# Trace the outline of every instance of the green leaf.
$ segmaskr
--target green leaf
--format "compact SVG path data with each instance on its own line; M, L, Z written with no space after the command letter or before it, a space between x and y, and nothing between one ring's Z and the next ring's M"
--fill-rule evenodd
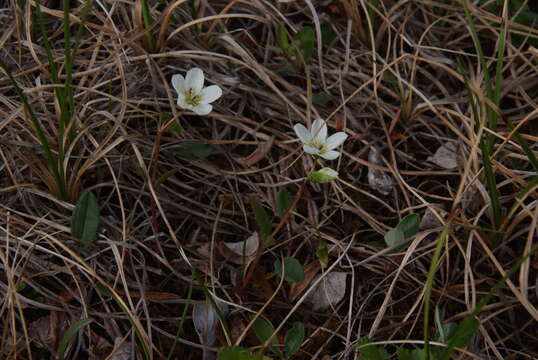
M405 236L403 231L398 228L396 228L388 231L385 235L384 239L386 244L390 247L405 240Z
M411 350L406 349L402 347L399 347L396 352L399 360L413 360L412 357Z
M398 225L397 228L403 232L404 236L404 238L408 238L413 236L417 234L419 232L420 224L421 219L419 214L409 214L402 219Z
M298 47L302 53L305 63L309 63L308 62L312 56L315 44L315 34L313 28L306 26L308 27L303 27L299 30L295 36L295 40L298 42Z
M322 91L314 94L313 94L312 98L312 102L315 104L320 105L326 105L330 100L331 99L329 95Z
M289 55L287 56L291 55L291 51L287 32L283 26L278 26L276 32L276 40L278 45L284 54Z
M67 330L63 336L59 344L58 349L58 359L63 360L65 352L68 346L71 341L81 328L93 322L93 318L86 318L78 321L72 324Z
M285 257L284 260L284 277L286 281L294 283L298 283L304 280L304 276L305 276L303 267L301 263L297 259L293 257ZM282 277L282 264L280 260L276 260L274 264L275 269L275 273Z
M212 153L212 149L209 144L205 144L201 142L193 140L188 140L190 141L185 141L179 144L180 145L176 148L176 152L179 156L189 160L198 160L203 159L207 157Z
M83 194L80 198L72 215L71 222L71 235L87 243L90 243L96 240L97 236L97 230L99 225L100 217L99 208L96 197L89 191Z
M426 360L426 358L427 358L425 349L414 349L411 354L412 358L412 360ZM430 353L430 359L433 359L431 352Z
M293 201L292 197L288 190L285 187L278 192L276 202L276 213L278 217L283 218L285 213L291 208Z
M331 44L336 37L336 33L333 30L330 24L322 24L321 27L322 45L327 45Z
M480 323L472 314L463 320L459 325L455 332L451 337L447 344L448 346L447 348L443 348L441 353L440 360L446 360L450 359L451 353L455 347L461 348L465 348L469 343L472 339L480 324Z
M321 239L316 249L315 254L318 259L319 260L322 267L325 268L328 264L328 248L325 240Z
M269 216L263 207L260 202L253 198L250 203L254 213L256 221L260 229L260 239L264 245L269 246L273 245L275 242L271 235L272 229L272 223Z
M458 325L458 324L451 322L444 324L442 326L443 337L439 336L437 340L446 344L455 333L457 329Z
M174 121L168 126L166 130L169 131L179 134L183 134L185 131L183 127L177 122Z
M258 317L253 324L253 328L256 335L260 342L264 343L272 336L275 331L272 325L264 319L260 317ZM277 347L278 343L277 337L275 334L269 342L269 346L271 350L277 353L281 353Z
M95 286L95 290L102 296L111 296L111 294L107 287L105 286L100 282L97 282L93 285Z
M437 331L436 340L444 343L448 342L451 337L455 332L457 328L457 324L452 322L444 324L444 315L442 311L436 306L434 315Z
M305 328L303 323L299 322L295 322L290 329L286 332L285 339L285 351L287 356L290 356L294 354L299 350L304 339L305 333Z
M241 347L235 346L231 346L224 348L220 349L219 354L219 360L264 360L265 357L261 354L253 354L247 349Z
M384 348L373 345L370 346L360 347L362 345L366 345L372 342L368 338L364 338L359 340L357 344L359 353L357 360L385 360L390 358L389 353Z

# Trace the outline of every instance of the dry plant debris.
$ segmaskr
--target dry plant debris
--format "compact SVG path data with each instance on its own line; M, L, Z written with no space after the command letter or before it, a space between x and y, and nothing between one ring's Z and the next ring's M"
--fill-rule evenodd
M299 1L157 0L116 1L0 0L0 359L196 359L310 359L443 358L448 345L455 359L538 359L538 194L537 190L538 120L538 17L534 0L505 2L489 0L309 0ZM275 275L275 260L294 258L294 268ZM477 313L472 312L505 275L511 276ZM395 230L412 213L417 226L413 231ZM463 323L476 328L465 337L454 335ZM98 208L79 204L83 193L96 200ZM71 229L74 208L84 236ZM262 333L253 330L258 318L269 324ZM397 235L392 247L383 242L388 231ZM225 303L229 311L218 314L212 306ZM302 277L289 272L303 266Z

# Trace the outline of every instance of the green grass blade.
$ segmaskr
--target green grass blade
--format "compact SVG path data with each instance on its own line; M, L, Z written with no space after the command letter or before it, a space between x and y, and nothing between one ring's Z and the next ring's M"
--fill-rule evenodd
M195 277L194 273L192 273L187 296L187 301L184 306L179 326L175 336L174 341L167 357L167 360L171 360L176 346L179 338L183 330L183 326L186 318L189 307L189 305L188 301L190 301L192 297L193 281L194 283Z
M429 329L430 307L431 292L432 290L434 277L438 266L442 249L445 243L452 224L451 219L445 226L437 241L437 243L428 273L427 280L425 285L424 306L424 325L424 340L425 346L426 360L429 360L430 356Z
M197 281L207 299L210 303L214 310L222 325L225 335L228 346L232 346L232 338L230 329L220 308L213 298L212 294L209 291L207 287L201 279L196 270L197 269L191 268L194 277Z
M488 143L484 137L481 142L482 159L483 161L484 174L486 178L486 183L490 197L493 215L493 221L494 229L498 230L501 222L501 208L499 190L498 192L497 184L491 161L491 155L489 151Z
M505 118L505 121L509 129L514 132L514 137L523 150L532 166L533 166L535 171L538 172L538 160L535 155L527 141L522 137L518 131L514 131L515 128L514 124L509 120Z
M54 57L51 44L48 38L48 35L46 30L42 10L41 12L40 0L35 0L36 12L36 19L38 23L44 43L45 50L49 64L49 67L53 83L59 85L61 84L57 67ZM65 125L63 122L63 114L66 110L66 104L65 89L61 87L55 87L54 90L59 103L60 108L62 115L61 117L62 121L60 122L59 133L63 132ZM60 146L61 142L59 144L59 149L60 159L63 159L61 148Z
M498 108L499 107L502 81L502 68L505 44L505 27L501 32L501 38L498 49L497 60L496 80L495 89L493 88L491 79L480 40L469 9L468 0L462 0L465 15L475 47L478 53L480 62L484 76L484 80L486 87L486 91L488 98L492 100ZM491 155L493 151L495 140L495 136L490 133L486 133L481 140L481 144L482 158L484 166L484 173L492 206L494 228L498 229L501 222L501 206L495 176L493 169ZM498 119L497 113L486 104L486 110L488 126L493 132L497 129Z
M499 291L503 287L507 280L513 276L519 269L525 260L526 260L538 250L538 244L536 244L526 255L521 257L517 262L492 288L480 301L469 316L460 323L456 332L448 343L448 347L443 349L437 360L449 360L455 347L464 347L469 343L472 338L472 333L474 333L478 327L479 323L476 317L481 311ZM473 332L470 331L474 328Z
M79 320L71 325L67 330L63 336L59 344L58 351L58 359L63 360L64 358L65 352L68 346L79 330L88 325L95 320L91 318L86 318Z
M141 0L142 4L142 14L143 18L144 26L148 31L146 35L147 38L150 51L153 51L155 46L155 40L152 33L148 30L151 26L152 24L152 20L150 11L149 6L147 0Z
M489 133L482 136L480 144L484 169L484 175L486 179L486 183L492 204L493 220L493 226L495 230L498 230L501 222L501 207L497 185L495 176L491 162L491 148L488 144L495 139L490 139ZM477 103L480 99L473 92L469 84L469 80L460 60L458 58L457 65L462 76L469 95L469 100L473 114L473 119L476 125L480 123Z
M65 51L66 65L66 75L65 88L68 112L66 114L66 118L63 123L68 127L75 110L74 97L72 86L74 60L76 52L79 46L81 37L84 30L84 25L87 19L89 12L93 5L94 0L86 0L82 13L81 20L73 42L67 47L68 38L70 42L69 18L68 3L66 7L65 0L64 1L64 35L66 43ZM70 142L74 140L75 136L74 128L70 126L69 135Z
M57 184L59 193L58 195L60 199L65 199L67 194L65 180L60 169L60 165L57 157L52 151L49 143L40 122L39 122L27 100L22 90L14 78L11 72L7 67L5 63L0 58L0 66L6 73L22 102L24 107L28 113L33 124L42 148L45 153L49 167Z

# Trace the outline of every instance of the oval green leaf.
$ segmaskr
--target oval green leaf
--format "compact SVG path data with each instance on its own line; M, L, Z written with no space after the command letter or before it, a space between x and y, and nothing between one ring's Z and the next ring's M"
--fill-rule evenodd
M90 243L96 240L98 227L100 218L99 208L96 197L90 192L85 192L80 198L73 213L71 221L71 235L87 243Z
M295 322L290 329L286 332L285 339L285 346L286 356L290 356L294 354L299 350L304 339L305 333L305 328L303 323L299 322Z
M405 238L407 238L411 237L415 235L419 232L421 219L419 214L409 214L402 219L398 225L397 228L403 232Z
M181 157L190 160L198 160L203 159L207 157L212 153L212 149L210 145L198 141L192 140L188 140L190 141L185 141L179 144L179 145L176 149L176 153Z
M298 283L303 281L305 276L303 266L298 260L293 257L285 257L284 260L284 277L286 281L294 283ZM282 264L280 260L276 260L274 264L275 269L275 273L282 277Z
M385 235L384 239L386 244L390 247L394 246L396 244L401 242L405 240L405 237L403 231L397 228L388 231Z
M264 245L269 246L274 245L274 239L271 235L272 229L272 224L271 220L269 216L259 201L253 198L250 203L254 213L256 221L260 229L260 239Z
M291 208L293 201L292 197L288 190L285 188L279 191L277 195L276 204L276 213L278 217L282 218L287 211Z
M259 316L255 321L252 326L257 337L262 344L263 344L270 338L269 344L269 348L276 353L280 353L280 350L278 350L278 340L276 335L271 338L275 331L272 325L264 319Z

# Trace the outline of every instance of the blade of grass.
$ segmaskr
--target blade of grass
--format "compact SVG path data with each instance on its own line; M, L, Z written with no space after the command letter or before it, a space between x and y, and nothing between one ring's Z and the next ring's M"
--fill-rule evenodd
M193 276L197 281L199 285L202 289L206 297L210 303L218 317L222 325L225 335L228 346L232 346L232 339L231 332L228 325L225 320L224 316L220 308L213 298L213 297L203 282L198 275L196 269L192 268L191 269Z
M194 273L192 273L187 296L187 301L184 306L179 326L175 336L174 341L167 357L167 360L173 359L172 358L173 354L179 338L183 330L184 321L185 321L189 305L188 301L190 301L192 296L192 292L193 284L195 277Z
M11 72L1 58L0 61L0 66L6 73L17 93L30 117L35 129L42 148L45 153L49 167L56 181L58 188L58 197L65 200L67 192L66 189L65 178L60 170L60 165L57 157L52 151L49 143L43 129L32 108L29 104L22 90L14 78Z
M426 360L430 360L429 324L430 306L431 293L433 285L433 282L438 265L442 249L446 241L447 236L452 224L452 220L449 220L445 226L437 241L437 243L432 260L431 261L425 286L424 305L424 325L424 340L425 346Z
M52 49L45 26L43 15L40 4L40 0L35 0L36 12L36 18L43 38L45 50L49 64L49 67L53 83L57 85L61 84L55 60L53 54ZM62 114L66 111L65 92L65 88L61 87L55 87L54 90L59 103ZM61 117L60 128L66 128L61 115Z
M491 163L491 153L487 144L486 137L491 134L486 134L481 137L480 144L484 169L484 174L486 178L486 182L492 205L492 208L494 216L494 229L497 230L500 224L500 214L501 210L500 206L499 193L497 188L496 181ZM464 83L468 91L469 101L472 111L475 124L480 124L479 115L479 107L477 103L479 99L472 90L469 84L469 79L459 57L457 63L460 72L464 80Z
M66 45L65 49L66 65L66 79L64 88L66 93L68 113L67 111L68 120L67 118L65 121L67 127L70 123L75 111L74 96L72 86L72 78L75 54L80 43L80 39L84 30L84 25L87 19L89 12L93 5L94 0L86 0L82 13L81 20L73 42L68 47L67 42L70 38L69 25L68 0L64 0L64 34ZM71 126L69 132L69 140L74 142L75 134L74 127Z
M514 131L515 127L513 123L508 119L504 117L504 120L511 131L513 131L513 135L514 137L525 153L529 161L533 166L536 172L538 172L538 160L530 147L528 143L520 134L517 130Z
M58 351L58 359L63 360L65 352L69 344L77 333L81 329L89 324L94 321L92 318L85 318L79 320L71 325L67 330L63 336L59 344Z
M491 77L489 72L480 40L469 9L468 0L464 0L462 3L471 36L478 54L484 77L484 81L486 86L486 93L489 99L491 99L498 108L500 103L500 99L502 82L502 72L506 34L506 27L502 28L499 38L496 66L495 85L494 89ZM501 221L501 206L495 176L493 169L491 156L496 138L493 134L488 132L483 137L480 144L482 152L482 158L484 166L484 173L492 205L493 219L493 224L495 229L499 228ZM487 125L492 131L496 131L498 124L498 116L497 111L486 105Z
M59 177L61 177L64 184L66 183L63 167L64 152L63 141L65 129L67 125L65 119L68 114L66 99L65 87L58 87L53 88L60 107L60 120L58 128L58 146L57 150L58 154L58 159L56 167ZM35 1L37 19L43 39L45 50L49 64L49 67L53 83L57 85L61 85L57 68L54 58L51 45L46 30L43 15L40 4L40 0ZM64 188L60 190L63 192L62 199L64 200L68 190Z
M149 30L151 26L152 22L152 20L149 7L147 0L141 0L142 4L142 13L144 25L145 29L148 31L146 35L150 51L153 51L155 43L155 41L153 35Z
M469 324L472 320L468 319L476 319L476 317L481 311L485 307L504 285L508 279L512 277L519 269L524 262L538 250L538 244L536 244L530 251L519 259L516 263L491 289L480 301L474 309L471 314L466 317L458 327L452 339L456 339L448 342L448 348L443 349L439 357L439 360L449 360L452 353L455 347L462 347L469 343L472 337L468 336ZM467 333L466 336L459 336L460 333ZM462 345L461 339L467 340Z

